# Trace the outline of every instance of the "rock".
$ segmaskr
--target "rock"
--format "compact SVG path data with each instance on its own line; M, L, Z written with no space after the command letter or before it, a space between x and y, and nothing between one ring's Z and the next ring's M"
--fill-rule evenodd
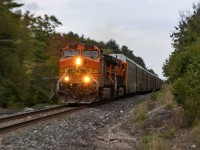
M32 111L35 109L27 107L25 108L24 109L25 112Z
M176 145L174 145L172 149L176 149Z
M34 129L34 133L37 133L39 131L35 130Z
M125 111L121 110L120 109L120 113L123 113Z
M196 145L194 143L191 147L192 149L196 149Z

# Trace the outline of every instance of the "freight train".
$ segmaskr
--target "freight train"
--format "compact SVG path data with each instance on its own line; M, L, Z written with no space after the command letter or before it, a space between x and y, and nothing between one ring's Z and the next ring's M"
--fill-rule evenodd
M113 98L123 96L130 93L147 92L160 89L163 83L163 81L157 77L157 76L146 70L132 60L122 54L113 54L105 55L102 50L97 47L93 45L85 44L75 44L73 45L69 45L62 49L62 56L60 62L60 77L57 84L57 94L61 97L68 103L90 103L98 101L105 99Z

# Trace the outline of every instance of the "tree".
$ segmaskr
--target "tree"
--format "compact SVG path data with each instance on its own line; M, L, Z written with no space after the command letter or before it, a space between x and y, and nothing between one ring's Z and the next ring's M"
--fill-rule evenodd
M30 31L31 35L37 40L41 41L45 41L51 37L55 32L55 28L63 24L54 16L49 16L45 14L44 17L38 16L36 17L28 11L23 15L23 17L22 19Z
M23 103L27 97L28 93L28 88L27 90L28 83L28 79L26 74L25 59L25 58L27 54L26 50L28 49L29 37L29 35L25 32L24 31L25 27L21 22L21 12L19 11L14 12L13 9L15 9L23 5L22 4L18 4L14 2L11 0L4 0L0 2L0 12L1 10L0 20L1 24L0 29L0 51L1 49L0 58L0 69L1 67L0 76L0 98L1 96L0 102L1 106L6 107L7 105L11 105L14 103Z
M40 103L49 102L48 97L49 97L52 85L54 82L54 77L58 76L59 72L58 73L59 59L59 49L58 45L60 42L59 40L61 36L60 34L56 33L55 28L62 24L59 22L55 16L49 16L45 14L44 17L38 16L36 17L28 12L27 12L22 16L22 21L26 26L31 38L30 45L29 50L30 48L30 54L31 54L27 61L27 65L29 69L30 86L29 87L29 97L30 101L26 101L26 105L30 106L36 104L36 103ZM48 78L52 78L52 80L43 80L48 77Z
M106 43L106 47L107 49L111 49L114 50L115 53L119 53L120 49L119 50L119 45L117 44L115 40L112 39L110 40Z

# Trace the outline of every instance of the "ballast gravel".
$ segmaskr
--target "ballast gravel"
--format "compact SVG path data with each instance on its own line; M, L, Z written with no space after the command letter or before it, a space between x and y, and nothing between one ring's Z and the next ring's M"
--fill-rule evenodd
M117 125L119 122L123 122L123 119L131 116L135 105L143 101L149 95L141 95L139 96L133 96L128 98L124 98L120 100L110 102L100 106L90 107L81 111L72 114L46 121L47 122L40 123L34 126L27 127L19 131L16 131L9 134L4 135L0 135L0 149L3 150L57 150L74 150L81 149L79 150L92 149L115 149L114 147L110 147L110 145L106 145L104 141L110 140L112 142L117 142L116 139L106 139L101 135L107 134L109 126ZM134 141L135 139L129 139Z

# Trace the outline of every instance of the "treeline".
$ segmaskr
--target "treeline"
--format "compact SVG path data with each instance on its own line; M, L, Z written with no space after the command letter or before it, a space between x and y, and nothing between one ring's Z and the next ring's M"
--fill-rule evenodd
M49 48L48 42L56 35L55 28L61 24L56 18L55 16L44 15L44 17L40 16L36 17L29 12L22 14L20 10L16 9L23 5L16 3L11 0L2 0L0 3L0 23L1 21L0 30L0 95L0 107L16 107L31 106L37 103L44 103L48 101L49 93L52 85L52 81L44 80L44 77L53 77L57 75L58 71L58 67L57 67L59 58L58 55L53 55L53 52Z
M177 27L175 27L175 31L171 34L172 44L174 48L174 51L166 61L163 67L164 74L168 79L169 82L173 83L173 87L172 91L178 104L183 107L187 123L191 125L200 119L200 5L193 4L193 11L187 11L181 14L181 19Z
M22 13L19 8L23 5L17 3L12 0L2 0L0 3L0 23L1 21L0 30L0 107L17 107L32 106L39 103L54 103L56 102L52 97L51 93L55 90L55 86L59 72L60 49L69 44L76 43L86 43L93 44L104 50L104 53L122 53L132 59L143 67L146 68L145 64L142 58L134 55L132 50L125 46L120 47L115 40L112 39L105 43L101 41L98 42L71 32L66 34L56 33L55 28L63 24L54 16L45 15L43 16L35 16L28 11L24 13ZM150 71L154 73L153 70L148 70Z

